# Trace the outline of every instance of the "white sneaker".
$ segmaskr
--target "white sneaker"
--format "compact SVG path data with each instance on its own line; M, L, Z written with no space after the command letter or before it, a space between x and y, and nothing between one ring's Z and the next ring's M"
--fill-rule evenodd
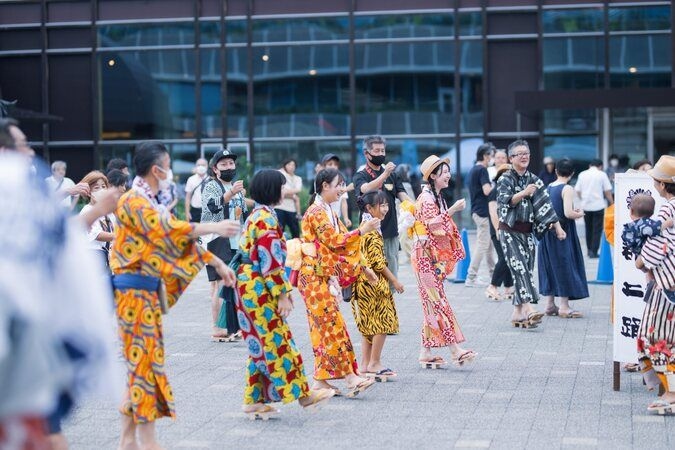
M485 287L489 285L489 282L477 277L478 278L471 279L467 278L465 282L465 287Z

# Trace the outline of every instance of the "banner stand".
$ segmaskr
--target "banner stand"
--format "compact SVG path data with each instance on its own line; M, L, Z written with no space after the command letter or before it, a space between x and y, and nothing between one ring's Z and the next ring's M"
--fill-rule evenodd
M620 371L621 363L617 361L613 361L613 390L616 391L620 391L620 383L621 373Z

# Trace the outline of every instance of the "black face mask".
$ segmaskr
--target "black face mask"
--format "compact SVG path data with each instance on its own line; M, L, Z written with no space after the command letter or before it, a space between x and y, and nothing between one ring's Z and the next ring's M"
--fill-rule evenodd
M373 165L378 166L382 166L385 162L385 155L374 155L370 153L368 153L371 157L370 161Z
M220 179L225 182L231 182L234 178L236 174L236 169L228 169L226 170L221 170L220 173Z

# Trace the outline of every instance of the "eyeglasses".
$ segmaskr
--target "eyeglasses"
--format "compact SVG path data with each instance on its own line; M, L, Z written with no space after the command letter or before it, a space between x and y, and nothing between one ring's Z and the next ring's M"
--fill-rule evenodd
M524 157L528 157L530 156L530 152L522 152L518 153L515 153L511 156L513 157L517 157L519 158Z

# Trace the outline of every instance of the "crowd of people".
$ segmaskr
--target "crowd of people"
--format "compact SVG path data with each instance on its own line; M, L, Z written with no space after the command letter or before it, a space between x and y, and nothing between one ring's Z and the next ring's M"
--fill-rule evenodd
M470 205L463 199L451 201L452 171L450 160L431 154L420 164L420 186L409 168L402 171L388 158L383 136L368 136L361 147L366 163L348 186L336 154L322 157L304 213L300 198L303 187L293 159L285 160L279 169L260 169L249 179L237 170L237 155L222 149L209 160L199 159L185 187L185 221L172 212L178 201L168 150L159 140L138 143L133 157L134 178L123 160L112 160L105 171L91 171L79 183L67 182L65 164L55 161L46 177L16 122L0 118L0 201L4 205L0 226L3 252L0 256L0 289L3 293L0 328L0 373L9 374L14 384L3 386L0 401L0 449L13 439L40 448L68 448L59 423L85 391L102 393L107 390L88 381L98 374L114 372L115 346L119 347L126 369L126 387L120 404L121 426L119 449L160 449L154 425L161 417L176 417L173 393L165 371L163 318L204 266L211 286L211 338L217 342L243 342L248 350L243 397L243 414L252 419L266 419L279 413L272 403L297 401L305 409L317 408L335 396L354 397L397 375L385 352L386 337L400 332L394 294L406 290L398 277L400 252L409 257L416 281L421 311L419 364L427 368L471 363L479 354L465 345L466 338L453 311L446 281L466 252L455 218L469 205L476 228L476 242L466 287L486 286L488 299L512 301L511 325L527 330L541 325L544 315L575 319L583 317L569 302L589 296L576 220L585 218L588 257L597 253L596 230L601 230L605 201L612 203L611 186L595 160L573 186L574 166L571 160L545 160L546 182L529 171L531 153L527 141L517 140L501 151L488 142L477 149L476 164L468 174ZM660 412L675 408L674 302L675 272L675 157L665 156L649 171L656 190L666 201L654 222L647 198L634 203L635 223L624 239L636 240L636 263L652 284L638 340L639 362L649 389L661 386L666 390L648 409ZM301 298L307 319L314 363L311 380L286 319ZM358 358L340 305L348 300L362 341ZM39 392L28 393L23 375L30 372L37 377L50 372L64 374L61 378L43 376ZM360 215L352 227L346 197L353 189ZM84 264L75 283L72 268L82 252ZM31 270L15 278L17 262L29 262ZM86 204L75 218L69 214L80 196ZM486 261L489 283L478 277L482 262ZM117 340L106 322L116 316ZM28 294L16 286L20 278L30 284ZM541 296L547 301L544 312L535 308ZM292 247L297 261L290 265ZM38 242L36 234L50 237ZM535 286L535 260L539 283Z

